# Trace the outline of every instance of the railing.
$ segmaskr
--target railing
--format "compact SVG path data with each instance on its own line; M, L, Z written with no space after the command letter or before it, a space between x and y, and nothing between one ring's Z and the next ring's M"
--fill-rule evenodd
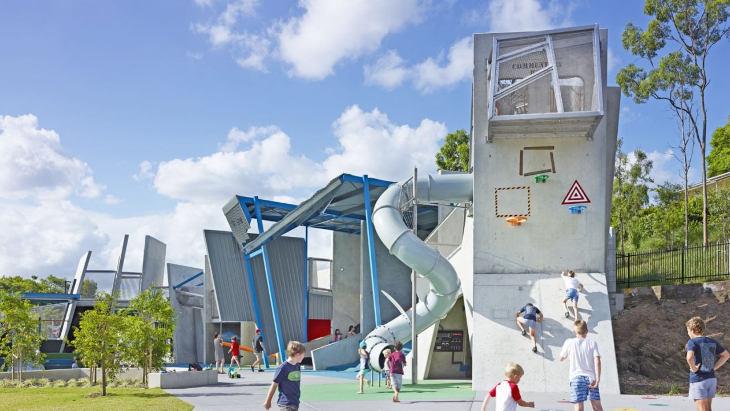
M730 243L719 243L706 246L701 246L670 250L639 253L617 254L616 259L617 288L631 288L629 287L688 283L695 282L725 280L730 279Z

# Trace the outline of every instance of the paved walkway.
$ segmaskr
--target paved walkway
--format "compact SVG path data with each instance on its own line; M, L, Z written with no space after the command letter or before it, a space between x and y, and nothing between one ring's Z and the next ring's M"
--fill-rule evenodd
M418 386L404 385L400 403L391 403L392 393L383 387L369 387L363 395L355 395L358 388L353 373L318 372L302 371L302 398L301 411L326 411L333 410L356 411L420 410L479 411L486 392L471 390L469 382L455 381L430 381ZM230 379L224 375L220 376L218 385L183 389L170 389L166 391L195 406L195 410L263 410L263 403L273 376L273 369L262 373L242 372L242 379ZM684 397L620 395L604 395L602 401L604 411L691 411L695 409L693 402ZM528 393L529 387L523 387L523 399L536 402L535 410L546 411L573 411L573 405L566 402L569 393ZM713 400L713 410L730 410L730 396ZM277 410L275 403L278 393L274 397L272 410ZM494 402L491 402L488 411L494 411Z

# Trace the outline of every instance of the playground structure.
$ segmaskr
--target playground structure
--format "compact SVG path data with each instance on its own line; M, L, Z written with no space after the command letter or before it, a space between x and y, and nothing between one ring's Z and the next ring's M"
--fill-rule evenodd
M557 359L563 342L572 336L572 320L564 319L561 304L564 288L558 273L572 268L585 288L580 300L581 318L588 321L589 337L599 342L603 366L601 389L606 394L619 393L608 293L611 282L607 275L611 191L620 101L619 88L606 86L607 32L596 25L540 32L475 34L474 39L474 75L469 173L445 172L394 182L343 173L299 205L237 195L222 209L232 231L204 230L206 253L202 269L167 263L169 297L179 319L174 338L174 362L214 362L213 332L239 336L244 351L256 328L262 329L266 366L292 339L304 342L315 370L343 370L356 364L358 343L365 340L372 370L383 369L383 349L413 340L411 321L415 315L418 339L416 371L409 369L414 351L407 345L409 359L405 377L471 379L474 389L483 390L501 379L505 363L516 361L527 371L523 380L533 391L564 392L569 369ZM126 236L119 265L114 272L113 290L123 290L125 281L138 280L141 289L161 280L164 264L164 244L150 240L150 261L139 275L123 272ZM514 312L530 301L546 315L537 332L539 352L535 354L514 323ZM332 230L332 261L308 258L309 229ZM358 324L362 333L332 342L334 330ZM73 294L80 294L90 252L80 262ZM417 275L417 305L411 306L412 275ZM304 238L285 236L298 226L304 228ZM75 312L80 299L69 302ZM61 334L68 335L68 319ZM264 220L274 223L264 230Z

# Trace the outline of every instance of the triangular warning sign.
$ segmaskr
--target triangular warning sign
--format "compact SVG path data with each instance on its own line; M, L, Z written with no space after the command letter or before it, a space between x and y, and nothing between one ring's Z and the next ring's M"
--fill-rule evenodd
M589 203L591 202L583 189L580 185L576 179L563 200L562 205L570 204L574 204Z

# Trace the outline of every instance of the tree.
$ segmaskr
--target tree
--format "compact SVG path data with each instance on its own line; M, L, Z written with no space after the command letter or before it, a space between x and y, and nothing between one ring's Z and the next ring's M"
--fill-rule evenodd
M633 54L648 61L652 68L648 73L632 63L621 71L617 77L617 81L626 95L634 94L634 98L637 103L645 101L648 97L657 98L655 94L659 91L666 91L666 81L673 81L672 77L665 77L662 72L662 63L665 63L670 72L680 73L687 80L696 75L696 84L692 80L685 82L700 93L700 115L699 119L690 111L685 110L695 131L695 137L701 153L702 165L703 209L703 246L708 244L706 170L707 115L706 94L710 81L706 65L706 61L712 47L729 34L730 0L645 0L644 13L653 17L645 31L635 26L630 21L622 35L624 48ZM669 41L676 47L675 51L661 58L659 67L654 66L654 60ZM638 85L635 89L622 84L622 78L632 80L626 83ZM651 81L652 75L655 81Z
M100 367L102 375L102 395L106 396L108 382L114 380L120 369L121 360L125 346L122 339L124 320L122 313L117 311L116 302L118 298L118 292L114 295L105 292L98 295L94 308L81 314L79 327L74 327L75 340L70 344L75 347L78 354L84 358L84 362L91 367Z
M444 144L436 155L436 163L439 170L445 170L467 172L469 171L469 137L464 129L459 129L452 133L449 133L445 138Z
M725 126L719 127L713 132L710 144L712 147L711 151L707 158L708 168L708 176L713 177L725 173L730 172L730 118Z
M632 245L638 246L643 235L643 230L637 230L632 224L639 216L639 211L649 204L649 188L647 184L654 181L648 176L653 164L641 149L635 149L633 162L621 149L623 142L621 138L617 142L617 153L613 194L612 224L619 226L619 239L621 243L621 254L625 253L624 243L631 233Z
M125 352L124 359L142 368L143 374L143 383L147 386L148 382L147 375L150 371L164 368L164 359L172 350L171 340L175 326L175 314L169 302L165 297L161 289L153 287L139 294L132 300L124 318L123 338L125 342Z
M19 293L11 293L0 291L0 356L4 356L5 360L3 364L4 369L11 368L11 378L15 378L14 369L18 368L18 378L22 381L22 371L26 363L35 367L44 365L45 355L39 351L42 338L38 330L38 318L33 314L31 303L23 299Z
M80 296L83 298L94 298L96 294L98 286L96 282L92 280L86 279L82 283Z
M50 275L46 278L44 278L39 281L37 276L33 276L29 279L20 276L6 277L0 277L0 291L24 293L63 293L65 289L65 279Z

